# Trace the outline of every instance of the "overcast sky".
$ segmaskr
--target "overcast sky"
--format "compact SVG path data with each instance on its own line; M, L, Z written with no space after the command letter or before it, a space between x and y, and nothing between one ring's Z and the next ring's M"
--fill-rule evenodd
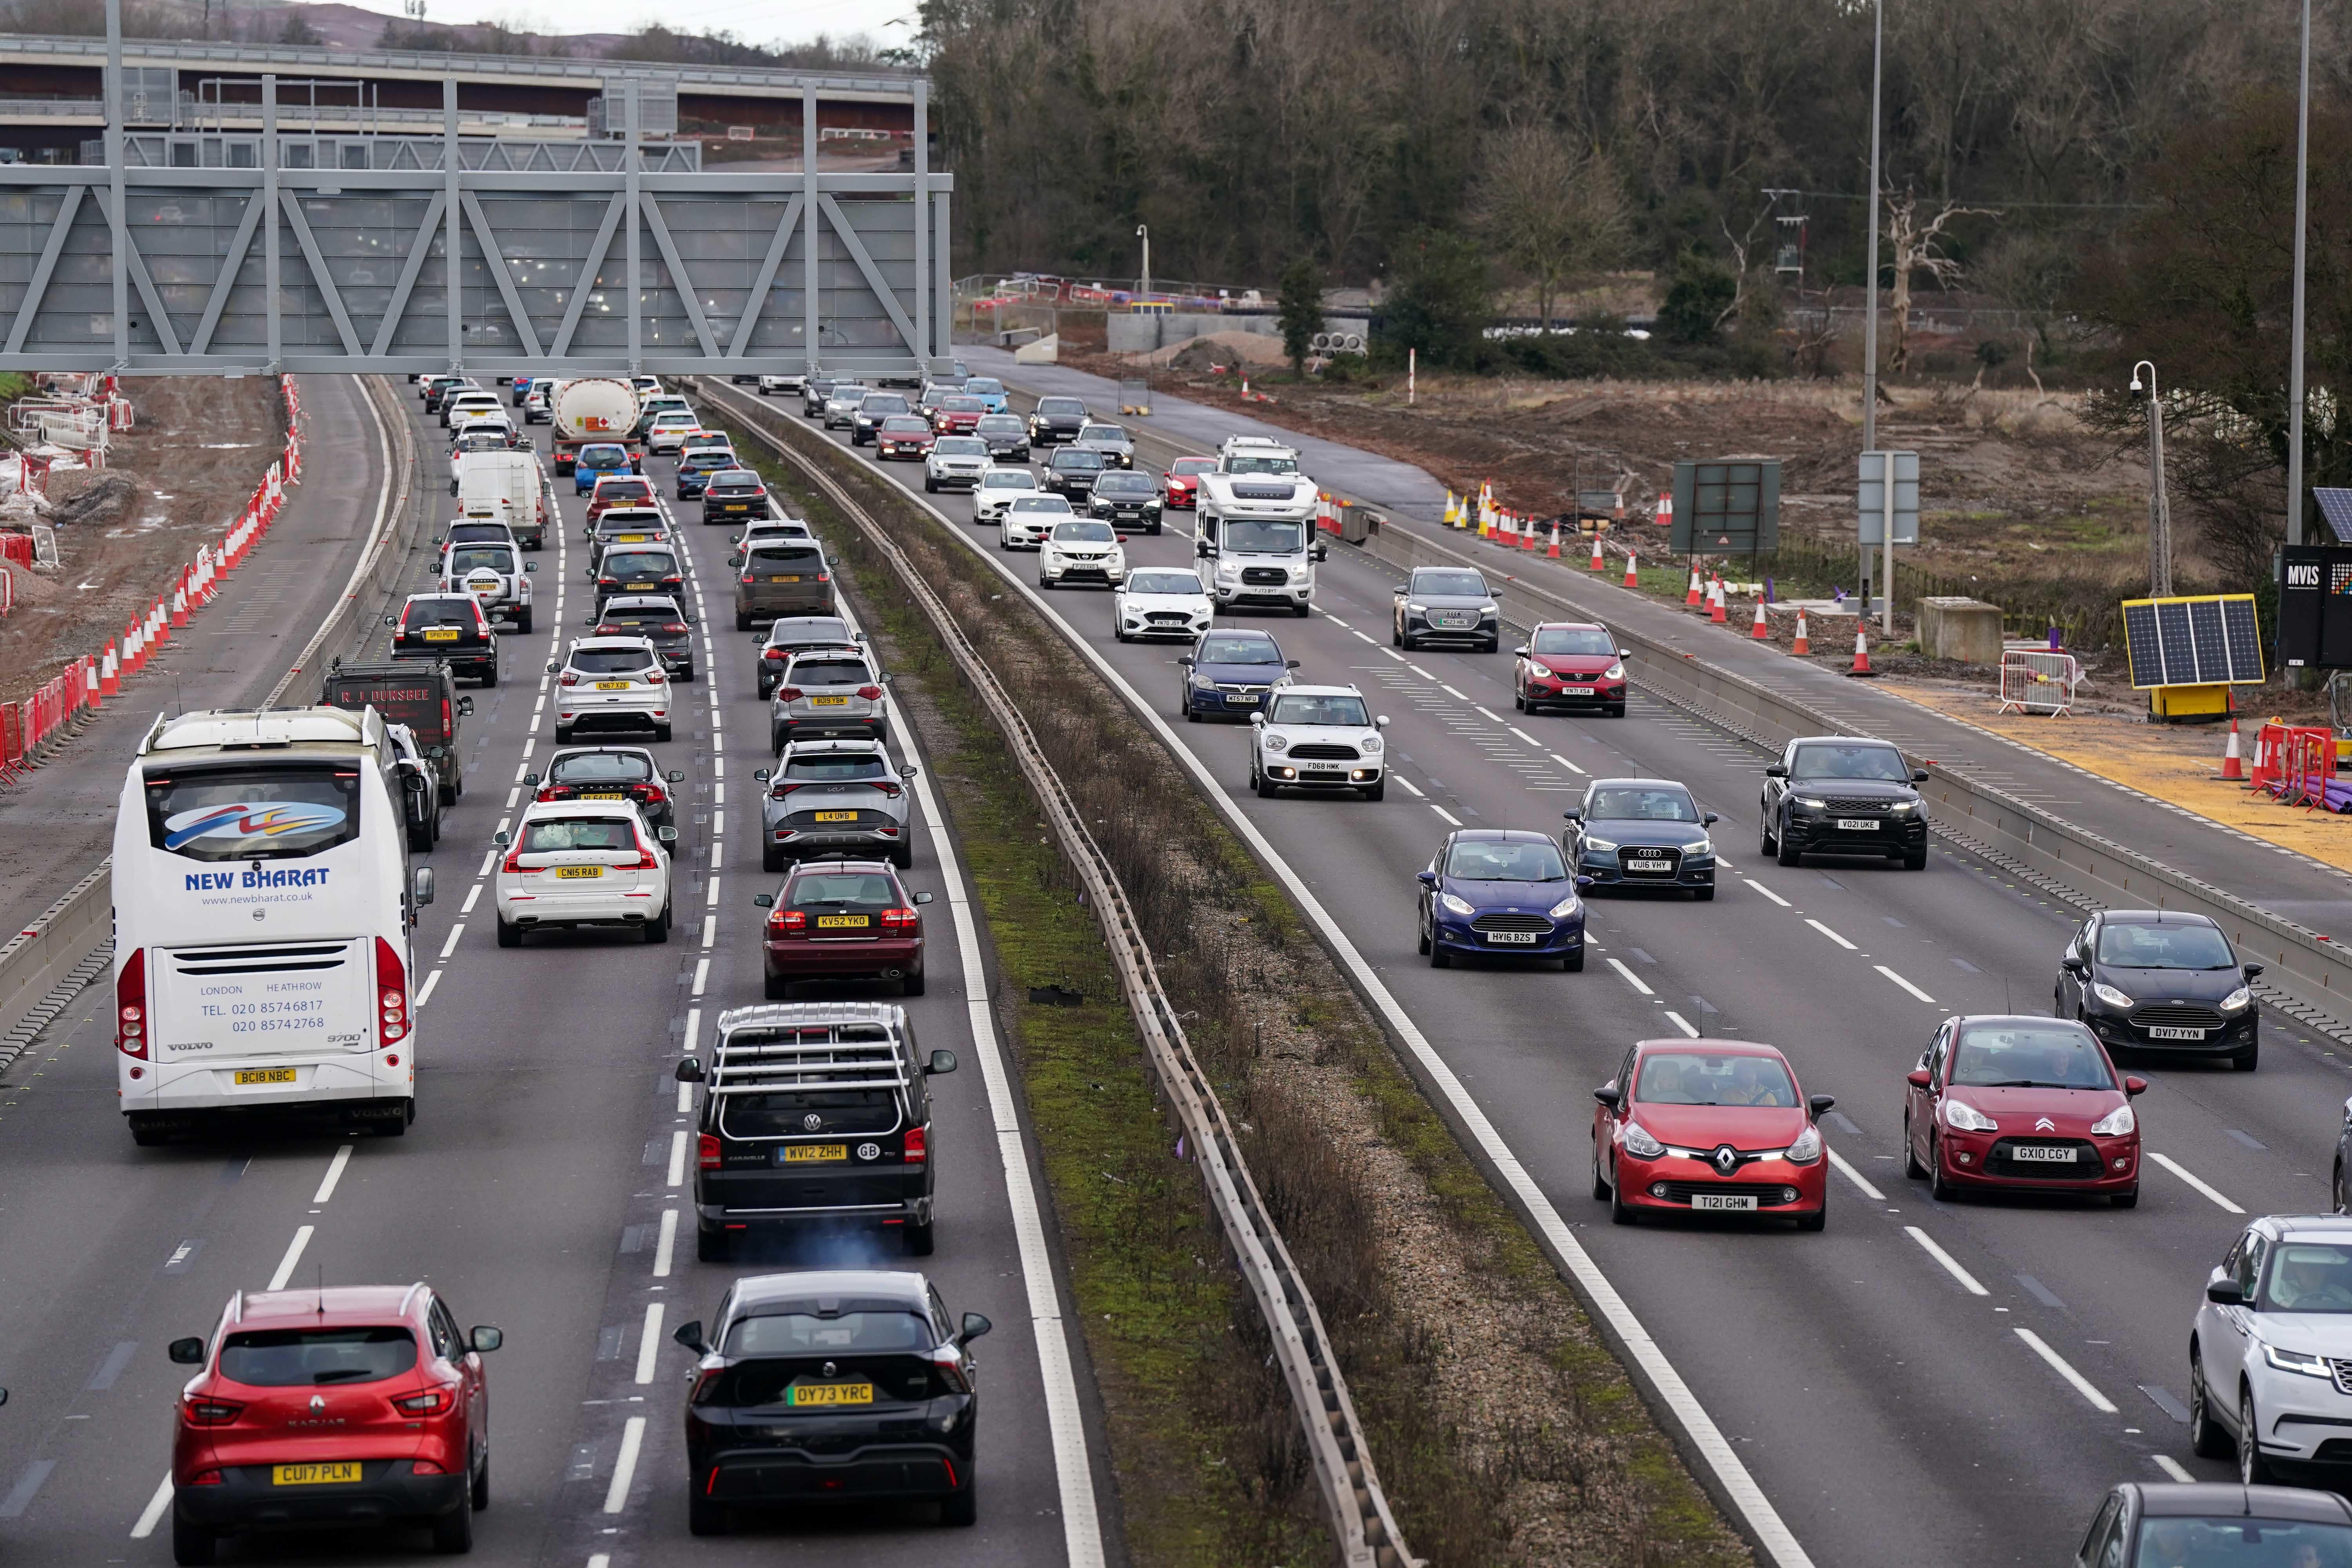
M911 31L917 0L562 0L561 5L528 0L428 0L426 21L457 24L492 21L549 32L625 32L654 19L685 31L730 30L754 43L801 42L821 32L839 38L864 31L886 47L905 44ZM363 8L396 16L402 14L398 0L356 0ZM902 17L908 26L888 26Z

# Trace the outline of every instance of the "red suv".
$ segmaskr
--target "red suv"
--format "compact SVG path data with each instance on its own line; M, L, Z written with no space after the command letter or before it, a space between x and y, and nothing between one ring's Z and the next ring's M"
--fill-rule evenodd
M929 892L908 893L890 864L878 860L816 860L802 863L790 873L780 893L757 895L754 903L770 910L763 934L765 995L772 1000L786 999L793 982L821 979L899 980L904 995L919 995L924 990L922 920L917 906L931 901Z
M470 1551L473 1514L489 1502L487 1386L480 1355L499 1347L501 1331L487 1325L461 1334L448 1308L428 1285L289 1290L233 1296L210 1342L192 1337L171 1342L171 1360L200 1368L180 1395L173 1458L174 1556L179 1564L211 1563L221 1534L246 1531L414 1524L429 1527L436 1552Z

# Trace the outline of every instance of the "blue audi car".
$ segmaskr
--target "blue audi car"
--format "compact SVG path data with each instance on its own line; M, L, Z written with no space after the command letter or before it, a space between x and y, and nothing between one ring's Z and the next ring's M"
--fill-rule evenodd
M1503 829L1460 829L1447 836L1419 879L1419 950L1435 968L1450 967L1455 957L1474 954L1557 963L1566 972L1583 968L1585 910L1578 891L1584 879L1572 877L1558 847L1539 832Z
M1273 694L1290 682L1290 671L1297 668L1297 660L1286 660L1272 636L1261 630L1212 630L1201 635L1192 653L1177 660L1183 672L1180 708L1185 719L1196 721L1207 717L1247 717L1265 710Z
M1717 815L1700 811L1685 785L1675 781L1636 778L1593 779L1580 803L1563 813L1568 824L1561 845L1580 877L1599 889L1655 888L1688 891L1699 901L1713 900L1716 883L1716 857L1708 830Z

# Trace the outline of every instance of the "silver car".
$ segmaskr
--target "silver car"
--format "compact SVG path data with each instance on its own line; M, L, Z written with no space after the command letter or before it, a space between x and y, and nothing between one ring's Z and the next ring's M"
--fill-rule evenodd
M771 750L780 755L793 741L820 738L869 738L878 742L887 738L887 707L883 687L888 676L877 674L863 652L834 649L798 653L791 659L773 691L771 709Z
M478 599L496 629L533 630L532 593L528 574L537 572L537 562L519 562L514 545L489 541L451 544L442 553L440 591L446 593L468 593Z
M569 742L576 731L604 729L650 729L658 742L671 740L670 686L661 659L650 642L642 637L596 637L575 640L564 660L549 662L548 670L561 677L555 695L554 733L558 742Z
M1131 437L1122 426L1107 423L1089 423L1081 426L1074 445L1101 453L1107 468L1132 468L1136 449Z
M822 424L824 428L847 427L852 426L856 409L872 389L856 382L841 381L835 383L824 406Z
M803 852L864 853L879 848L897 867L907 868L912 858L908 794L900 781L916 775L915 764L893 767L880 741L848 740L800 742L787 744L775 770L757 769L753 777L767 785L761 799L761 857L763 871L781 872L789 858Z
M943 489L971 489L989 465L985 442L974 436L941 436L937 437L926 460L925 491L935 493Z

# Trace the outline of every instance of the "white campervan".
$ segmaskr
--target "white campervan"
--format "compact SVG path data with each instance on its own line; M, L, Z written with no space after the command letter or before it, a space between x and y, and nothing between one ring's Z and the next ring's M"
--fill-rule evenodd
M1205 574L1220 612L1245 606L1286 609L1301 617L1311 615L1316 563L1325 559L1326 546L1317 534L1318 491L1312 480L1290 475L1216 472L1199 475L1196 555L1215 563Z

